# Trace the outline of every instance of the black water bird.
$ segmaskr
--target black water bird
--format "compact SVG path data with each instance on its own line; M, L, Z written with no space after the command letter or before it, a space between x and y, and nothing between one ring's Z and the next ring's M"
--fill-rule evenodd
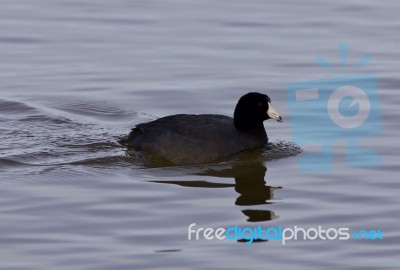
M235 109L233 118L228 116L211 114L203 114L199 115L187 114L180 114L163 117L153 121L136 125L127 136L122 137L119 142L138 151L145 151L154 153L178 165L201 164L212 162L235 154L243 151L263 146L268 142L268 137L262 122L268 119L273 119L282 123L282 119L271 104L271 100L267 95L259 93L252 92L246 94L239 99Z

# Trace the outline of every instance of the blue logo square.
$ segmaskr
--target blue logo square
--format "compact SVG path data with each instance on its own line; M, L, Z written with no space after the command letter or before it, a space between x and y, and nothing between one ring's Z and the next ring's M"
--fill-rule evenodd
M380 135L382 131L380 119L379 102L377 90L376 78L374 74L357 74L339 76L324 79L293 83L287 85L286 90L289 107L290 123L294 141L302 145L319 145L319 152L315 154L306 154L300 157L300 169L304 171L312 171L319 172L332 170L332 143L336 140L347 140L348 149L347 158L349 166L380 166L380 157L374 150L362 149L357 146L357 138Z

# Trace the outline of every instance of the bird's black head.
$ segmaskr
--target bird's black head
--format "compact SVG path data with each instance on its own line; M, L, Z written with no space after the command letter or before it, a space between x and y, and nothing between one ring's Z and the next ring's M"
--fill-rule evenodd
M282 122L282 119L279 115L271 105L271 99L267 95L259 93L254 92L250 92L241 97L238 102L235 109L234 114L234 124L236 128L242 131L250 131L263 126L263 121L271 118L277 120L278 122Z

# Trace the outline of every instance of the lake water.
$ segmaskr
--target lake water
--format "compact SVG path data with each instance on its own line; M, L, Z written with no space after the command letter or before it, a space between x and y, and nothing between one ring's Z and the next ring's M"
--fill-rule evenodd
M400 239L399 223L400 201L398 124L400 96L397 91L399 85L400 1L327 2L312 0L299 2L187 1L68 1L3 1L0 13L0 268L5 269L332 269L399 269ZM301 171L298 160L313 151L303 144L303 154L296 155L290 123L289 104L285 91L286 85L295 82L328 78L334 75L314 62L318 54L335 66L340 66L339 47L340 43L348 43L347 64L354 67L365 53L370 53L374 59L360 70L377 76L382 135L360 142L379 152L382 162L381 167L353 168L346 163L347 148L344 140L333 143L333 172L314 173ZM115 141L137 123L176 113L213 113L231 115L239 97L249 91L267 92L285 122L265 121L265 127L273 141L272 150L259 150L239 155L216 164L184 167L164 166L152 157L141 153L128 155ZM347 227L351 230L380 230L384 232L384 240L307 240L289 241L284 245L279 241L261 241L248 245L241 241L221 240L188 240L188 225L196 222L196 228L263 227ZM304 111L305 119L313 111Z

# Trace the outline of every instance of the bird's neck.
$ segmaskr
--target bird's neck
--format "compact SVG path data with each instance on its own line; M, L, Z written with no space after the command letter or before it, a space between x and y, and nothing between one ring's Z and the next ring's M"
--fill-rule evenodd
M243 121L245 120L238 118L240 119L235 118L234 120L234 124L236 128L240 131L248 133L259 133L257 132L265 133L263 122L257 121Z

